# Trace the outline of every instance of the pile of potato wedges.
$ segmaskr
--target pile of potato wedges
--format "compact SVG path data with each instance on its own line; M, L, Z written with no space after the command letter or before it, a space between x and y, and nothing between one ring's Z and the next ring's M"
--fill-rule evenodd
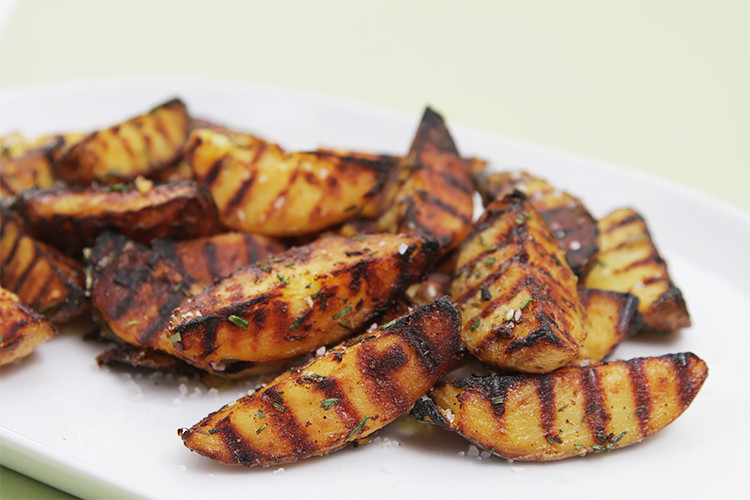
M40 344L53 340L58 326L91 315L110 344L97 360L103 366L196 375L208 383L266 373L273 378L254 393L225 406L179 434L187 448L227 464L274 466L334 451L366 437L404 414L454 432L496 456L517 460L545 461L608 451L638 442L666 427L690 405L708 374L706 364L691 352L606 362L621 342L646 330L672 332L691 325L686 305L652 239L643 216L631 208L620 208L597 220L579 199L528 172L496 172L480 159L461 156L442 116L427 107L408 151L402 156L343 150L289 151L263 138L191 116L182 100L174 99L104 130L28 139L16 133L0 138L0 315L0 363L20 362ZM459 376L466 365L482 375Z

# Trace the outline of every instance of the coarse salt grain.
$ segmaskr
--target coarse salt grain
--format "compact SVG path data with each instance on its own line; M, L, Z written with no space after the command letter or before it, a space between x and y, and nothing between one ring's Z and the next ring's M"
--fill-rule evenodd
M317 356L321 356L325 354L326 352L326 347L324 346L322 346L316 350L316 354Z
M284 205L285 201L285 195L282 195L277 198L273 204L273 208L277 210L281 208Z
M570 242L569 245L570 250L575 251L580 250L581 248L581 244L579 241L575 240L574 240Z
M406 243L402 243L399 247L398 252L400 255L404 255L408 249L408 245Z
M515 312L514 316L514 320L517 322L519 321L522 315L522 313L521 309L517 309Z
M470 458L478 458L479 456L479 450L476 446L472 445L470 445L467 455Z
M513 319L515 313L515 309L511 309L506 312L505 317L506 320L509 321Z
M279 468L273 471L273 475L279 475L284 473L285 471L286 470L282 467Z
M322 168L319 172L319 177L322 179L326 179L328 175L328 171L326 168Z
M447 420L451 423L453 423L455 420L455 415L450 409L446 409L445 412L445 416Z
M305 299L305 301L308 306L308 307L312 308L314 304L313 305L313 301L311 297L312 296L306 296Z

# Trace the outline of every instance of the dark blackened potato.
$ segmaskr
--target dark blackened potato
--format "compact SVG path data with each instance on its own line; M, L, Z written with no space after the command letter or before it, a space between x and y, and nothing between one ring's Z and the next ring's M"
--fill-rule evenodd
M486 205L516 190L524 193L533 207L543 218L565 252L568 263L573 271L580 277L584 276L592 266L598 249L597 237L598 229L596 221L579 199L550 185L547 181L538 178L526 172L503 172L499 173L481 173L477 175L477 185Z
M541 217L521 193L515 192L489 205L459 250L456 275L452 284L451 295L458 304L462 314L462 336L469 351L484 362L500 368L529 372L547 372L566 365L577 356L586 335L583 325L583 311L579 301L576 277L565 261L565 256Z
M583 283L587 287L631 293L640 299L639 311L643 314L645 327L661 331L674 331L691 325L690 318L682 292L674 284L668 271L666 263L657 250L642 216L632 209L625 208L614 211L599 221L599 244L600 250L596 258L596 264L587 275Z
M458 246L468 234L473 214L473 199L474 187L470 174L470 161L460 157L453 140L441 116L430 108L426 108L408 155L401 161L398 186L390 191L388 204L390 208L377 220L380 230L394 233L421 234L436 238L441 246L441 255Z
M387 156L326 150L310 152L286 152L277 145L251 135L239 133L222 133L214 129L198 129L191 133L186 149L186 155L198 183L207 187L216 201L223 223L228 227L239 231L277 236L296 236L312 234L355 217L375 217L383 210L384 196L395 179L395 158Z
M186 446L197 453L225 463L249 466L273 466L335 451L358 439L366 437L406 412L445 372L460 343L459 331L460 325L459 314L447 298L443 298L396 321L388 327L331 350L305 366L279 376L259 391L213 413L194 426L179 431Z
M434 261L437 250L436 240L404 235L369 235L353 239L331 236L277 255L265 262L244 268L217 282L174 311L168 330L178 352L192 363L222 363L226 360L261 362L309 353L321 346L336 342L364 328L408 287L422 276Z
M17 294L23 304L42 314L52 322L63 323L83 313L88 306L84 290L84 273L81 264L26 234L21 221L11 212L6 209L0 209L0 282L3 287Z
M660 431L681 415L694 399L707 376L707 365L691 352L597 364L586 367L567 367L548 374L534 375L522 374L452 380L438 383L429 393L430 400L419 400L412 413L417 417L458 433L494 454L515 460L546 461L609 451L636 443Z
M193 238L214 234L220 230L217 211L209 193L191 182L178 182L156 185L145 179L140 178L129 184L81 188L76 187L27 192L16 201L14 207L35 236L46 241L71 255L78 256L82 248L93 245L98 235L107 230L113 229L139 242L146 244L152 239L165 237L176 238Z
M140 175L148 175L177 162L182 156L182 151L189 131L190 121L185 105L177 98L156 107L149 112L135 117L106 129L97 131L74 144L57 159L53 166L56 176L70 184L87 185L95 181L106 184L128 181Z

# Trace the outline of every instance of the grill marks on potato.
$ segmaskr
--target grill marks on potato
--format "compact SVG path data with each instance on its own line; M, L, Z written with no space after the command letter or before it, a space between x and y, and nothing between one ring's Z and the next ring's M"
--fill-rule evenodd
M272 466L334 451L381 428L407 410L444 373L459 344L460 315L447 298L442 298L397 321L385 331L377 331L349 345L339 346L305 366L279 376L258 392L210 415L189 429L180 429L179 433L187 447L205 456L227 463ZM423 355L419 350L422 345L436 345L434 366L428 367L420 360ZM404 329L410 329L411 333L404 335Z
M597 256L597 263L585 278L584 284L588 287L631 293L639 298L645 326L654 330L673 331L691 325L685 301L680 290L674 285L669 274L666 263L661 257L653 242L644 219L634 209L626 208L614 211L599 221L599 242L600 250Z
M140 175L147 175L171 165L180 159L190 126L190 119L185 106L179 99L174 99L154 108L148 113L135 117L106 129L94 132L73 146L56 161L53 166L56 176L71 184L85 185L95 181L102 183L113 183L131 180Z
M357 216L374 217L382 211L385 192L395 179L395 158L387 156L326 150L310 152L286 152L277 145L247 134L199 129L190 134L187 149L187 156L197 181L209 189L217 203L222 219L226 226L238 230L275 236L296 236L314 233Z
M88 304L84 295L83 285L84 273L80 264L27 235L16 216L5 209L0 209L0 266L3 270L0 274L0 283L4 287L18 295L22 303L47 317L51 321L58 323L66 322L84 312Z
M9 198L29 189L36 188L44 189L53 187L55 182L50 161L47 154L46 150L40 149L30 151L19 157L15 158L0 159L0 199Z
M564 368L548 374L467 379L438 383L430 393L431 400L422 401L413 411L416 416L460 433L468 439L502 457L535 461L555 460L595 452L604 452L638 442L664 428L675 419L691 404L707 375L706 364L692 353L676 354L605 363L579 368Z
M220 278L226 276L240 268L264 260L285 249L284 245L278 240L266 236L229 232L197 239L177 241L170 239L161 239L152 241L151 246L156 252L177 263L203 284L208 285Z
M565 252L566 259L572 270L580 277L585 275L593 264L598 248L598 227L596 221L579 199L554 187L547 182L526 172L507 172L488 174L482 173L477 174L477 185L486 205L507 195L517 189L527 195L529 202L542 217Z
M14 206L35 235L73 255L79 255L83 247L93 245L97 236L106 230L115 230L141 243L147 244L151 239L164 237L181 238L193 238L215 234L220 228L215 205L209 193L191 182L176 182L151 186L146 180L145 185L137 181L126 185L80 188L65 188L28 192L19 198Z
M51 339L56 333L56 328L41 315L34 312L23 305L17 295L4 288L0 288L0 316L2 320L0 324L0 365L4 365L18 360L28 355L41 344Z
M564 261L564 255L541 218L533 209L523 194L516 192L488 206L459 251L456 275L450 292L461 308L463 321L462 335L468 350L480 359L495 366L529 372L550 371L567 363L577 355L585 338L575 276Z
M272 259L241 269L213 285L173 312L169 334L180 340L176 344L177 350L188 359L204 362L220 362L223 357L249 361L263 361L288 357L312 351L322 345L337 341L356 332L382 311L411 284L434 262L437 250L437 242L404 235L377 235L358 238L329 237L276 255Z
M422 234L437 238L441 245L441 255L446 253L460 244L469 232L473 210L473 183L470 177L468 161L460 157L452 138L441 116L428 107L425 111L408 154L400 163L399 185L389 192L388 210L378 219L379 230L397 233Z
M107 232L99 237L91 253L90 260L92 285L90 290L92 303L113 333L122 340L133 345L158 349L171 354L175 353L173 346L165 334L171 311L204 288L175 264L121 235Z
M601 361L608 355L626 338L636 333L644 322L642 316L638 311L639 299L632 294L579 287L579 295L584 314L583 325L586 332L586 337L581 346L580 352L573 361L573 365Z

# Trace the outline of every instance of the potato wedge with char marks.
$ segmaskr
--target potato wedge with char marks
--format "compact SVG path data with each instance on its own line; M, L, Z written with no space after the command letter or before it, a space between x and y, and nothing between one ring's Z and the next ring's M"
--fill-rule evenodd
M586 333L586 337L581 346L581 350L571 364L582 365L601 361L606 357L626 338L634 334L639 330L643 323L642 315L638 312L639 299L632 294L579 287L579 295L584 314L583 326Z
M138 178L134 183L86 188L77 187L28 192L21 196L14 205L34 235L76 257L83 247L93 245L98 235L108 229L114 229L139 242L148 243L151 239L164 237L181 238L194 238L214 234L220 230L217 211L209 193L191 182L179 182L157 185L153 185L147 180Z
M0 159L0 199L9 198L29 189L36 188L44 189L52 187L55 183L49 159L44 151L34 150L17 158L9 159Z
M189 429L180 429L179 433L188 448L204 456L229 464L273 466L335 451L378 430L401 415L441 377L458 348L460 323L459 314L447 298L442 298L400 319L384 330L362 338L354 344L340 346L315 359L309 365L281 375L260 390L210 415Z
M469 232L473 213L473 200L474 186L470 176L470 161L460 157L452 138L441 116L428 107L425 111L409 152L400 165L400 182L398 188L390 191L388 204L390 208L377 220L380 230L394 233L421 234L437 238L441 245L441 255L446 253L460 244Z
M414 407L413 415L459 433L477 445L505 458L530 461L547 461L607 451L637 443L663 429L683 413L696 396L707 375L707 365L691 352L597 364L586 367L570 367L540 375L516 375L463 379L438 383L429 393L430 400L422 400Z
M404 235L370 235L355 239L333 236L320 239L307 246L298 247L277 255L270 261L244 268L214 284L173 312L169 332L179 353L191 361L222 363L227 359L258 362L285 358L311 352L320 346L336 342L365 327L410 285L420 278L433 263L437 252L436 240Z
M94 132L68 149L54 164L55 175L70 184L87 185L94 181L107 184L128 181L140 175L146 175L177 162L182 157L182 149L189 133L190 119L186 107L179 99L173 99L154 108L147 113L135 117L106 129Z
M314 233L333 226L356 216L375 218L382 210L385 193L395 180L395 158L381 155L353 154L324 150L305 153L284 151L277 145L247 134L238 133L224 134L208 129L198 129L191 133L186 149L186 155L197 181L208 188L216 201L222 220L227 227L245 232L264 234L274 236L296 236Z
M583 283L587 287L631 293L639 298L645 326L651 329L662 331L673 331L690 326L691 322L685 301L681 292L674 284L668 272L667 265L657 250L642 216L632 209L625 208L614 211L599 221L599 251L596 264L587 275Z
M564 254L542 219L521 192L515 192L489 205L460 249L451 295L458 304L462 314L462 335L468 350L483 361L497 367L527 372L547 372L567 364L577 356L585 336L577 288L577 279L565 261Z
M151 246L156 252L178 264L200 282L205 285L209 285L218 279L224 277L241 268L268 258L285 250L285 246L278 240L265 236L231 232L201 238L179 241L165 238L152 241Z
M15 214L4 208L0 209L0 283L4 287L18 295L23 304L46 316L49 320L58 323L63 323L83 313L88 306L84 291L84 272L80 263L63 255L56 250L34 239L25 232L22 224Z
M572 270L580 277L584 276L591 267L598 249L597 237L598 233L597 222L579 199L554 187L547 182L526 172L501 172L477 175L477 185L486 205L510 193L514 190L519 190L527 195L530 203L543 218L565 252L567 260Z
M0 365L5 365L27 356L38 346L54 337L56 330L54 326L41 315L24 306L17 295L3 288L0 288L0 331Z

